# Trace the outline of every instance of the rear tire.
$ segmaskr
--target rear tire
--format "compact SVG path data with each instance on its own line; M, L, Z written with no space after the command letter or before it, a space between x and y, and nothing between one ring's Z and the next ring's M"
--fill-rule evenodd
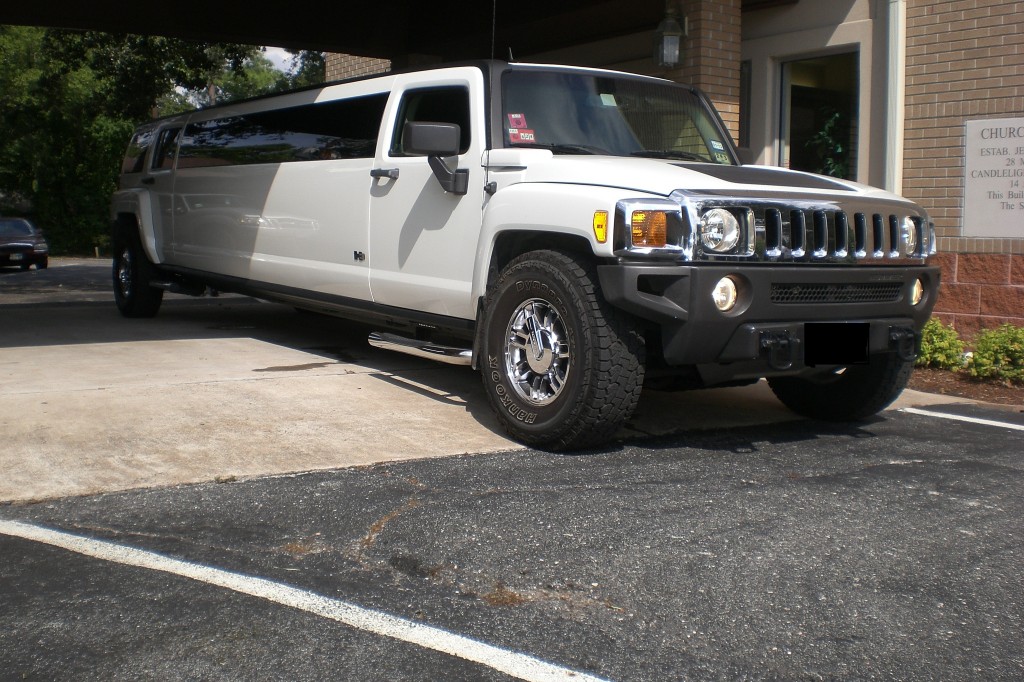
M129 318L145 318L155 316L161 306L164 290L150 286L150 282L157 274L156 268L149 261L142 247L137 233L133 230L120 230L116 236L114 242L114 255L112 273L115 302L122 315Z
M592 265L567 253L546 250L525 253L508 264L486 299L482 324L483 384L493 409L510 435L524 444L555 450L577 449L602 442L612 436L633 413L641 392L644 373L644 341L630 317L606 303L597 288L597 275Z
M814 378L792 377L777 377L768 379L769 385L775 394L788 408L805 417L828 421L859 421L878 413L892 403L904 389L913 369L913 361L902 360L896 353L887 353L872 356L867 365L854 365Z

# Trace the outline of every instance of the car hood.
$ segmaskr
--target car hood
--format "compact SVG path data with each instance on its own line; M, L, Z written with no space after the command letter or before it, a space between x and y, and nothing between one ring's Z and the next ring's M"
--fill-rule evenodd
M801 196L815 195L842 196L905 201L902 197L856 182L774 167L753 165L737 166L632 157L576 155L555 155L547 150L515 148L490 150L484 164L492 170L521 172L521 181L608 186L645 193L667 196L678 190L698 194L704 192L745 196L769 193L776 195L792 193Z

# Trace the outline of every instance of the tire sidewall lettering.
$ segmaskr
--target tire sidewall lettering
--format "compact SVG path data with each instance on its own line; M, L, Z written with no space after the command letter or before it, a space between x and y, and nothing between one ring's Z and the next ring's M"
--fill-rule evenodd
M486 338L488 378L493 395L494 402L499 409L517 422L526 425L548 422L559 417L564 408L573 401L565 401L565 394L551 404L539 408L521 403L506 385L508 380L504 372L503 349L494 345L502 342L509 317L519 301L528 298L542 298L557 308L569 323L566 328L568 346L578 353L577 330L578 319L571 313L575 308L566 304L564 293L550 283L532 277L514 280L504 287L495 300L495 310L489 321ZM575 383L575 374L570 380Z

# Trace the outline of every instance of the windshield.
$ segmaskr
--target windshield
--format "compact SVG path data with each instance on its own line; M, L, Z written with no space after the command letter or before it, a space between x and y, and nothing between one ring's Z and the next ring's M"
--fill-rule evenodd
M506 146L543 148L566 154L603 154L623 156L642 156L733 165L734 161L714 116L694 93L684 87L632 78L565 72L517 70L505 73L502 79L504 140Z
M30 237L34 235L34 231L31 225L27 221L18 219L2 219L0 222L0 237L9 238Z

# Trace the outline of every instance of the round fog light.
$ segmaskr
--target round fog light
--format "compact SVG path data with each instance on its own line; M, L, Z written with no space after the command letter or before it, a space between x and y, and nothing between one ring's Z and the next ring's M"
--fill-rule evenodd
M737 303L738 291L735 281L730 277L727 276L720 279L716 284L712 294L713 300L717 309L722 312L727 312L733 309Z
M916 306L924 299L924 285L921 279L916 279L912 288L911 297L912 305Z

